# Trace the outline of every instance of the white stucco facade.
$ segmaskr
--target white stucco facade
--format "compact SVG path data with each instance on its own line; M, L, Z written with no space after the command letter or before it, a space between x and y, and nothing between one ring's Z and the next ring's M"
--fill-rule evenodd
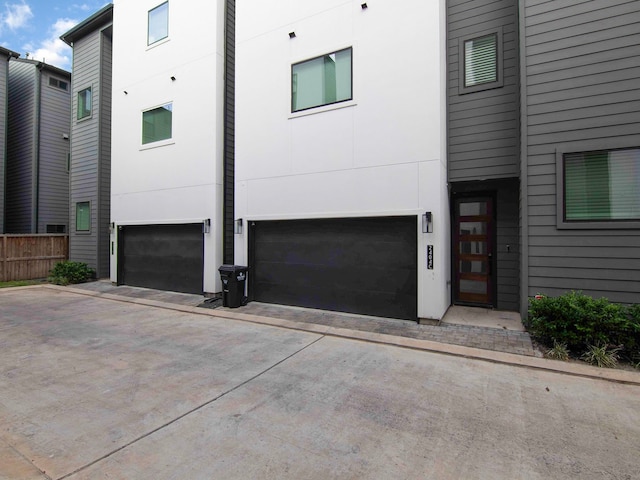
M418 251L418 317L441 319L450 303L450 233L446 165L446 53L445 0L368 1L366 10L362 8L362 1L329 0L283 1L246 0L237 4L236 29L236 164L235 216L249 221L292 219L393 216L415 216ZM352 100L291 113L291 67L294 63L352 47ZM236 263L247 264L248 240L245 228L244 235L236 235ZM433 212L433 233L422 233L420 218L425 211ZM434 247L433 269L427 269L427 245Z
M164 2L160 0L116 1L114 1L112 168L111 219L116 228L112 234L111 280L117 280L117 237L114 232L119 226L134 225L195 223L210 219L212 228L204 236L204 292L220 292L220 281L217 269L222 262L222 192L224 84L224 1L173 0L169 2L168 37L151 45L147 45L148 12ZM168 103L172 104L172 133L170 139L146 144L142 144L142 112Z

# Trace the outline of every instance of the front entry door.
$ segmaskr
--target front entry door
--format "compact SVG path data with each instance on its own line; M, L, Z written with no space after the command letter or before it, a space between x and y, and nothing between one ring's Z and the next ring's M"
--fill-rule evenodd
M455 199L454 226L454 246L453 244L455 281L454 292L454 303L463 304L489 306L495 306L494 295L493 266L494 228L493 203L492 197L470 197Z

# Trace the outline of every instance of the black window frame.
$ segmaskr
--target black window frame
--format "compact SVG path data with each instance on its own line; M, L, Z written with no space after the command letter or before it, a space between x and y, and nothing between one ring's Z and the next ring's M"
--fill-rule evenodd
M82 89L77 92L76 99L77 104L76 105L76 120L80 121L81 120L85 120L93 116L93 90L91 85L87 87ZM90 108L87 110L85 109L86 114L80 116L80 97L83 92L89 91ZM85 104L86 106L86 99Z
M292 114L294 114L322 107L325 107L351 101L353 101L354 94L353 89L353 66L354 60L353 51L353 47L351 46L344 48L326 53L291 64L290 87L290 109ZM350 97L346 99L338 100L332 102L320 104L308 107L297 109L294 108L294 87L295 79L294 68L299 65L332 55L347 51L351 51L350 72L350 78L351 82L350 89Z
M471 35L464 36L459 39L458 65L458 92L460 95L478 92L503 87L504 83L504 59L503 36L503 29L501 27L478 32ZM466 71L466 66L465 45L467 42L483 38L494 34L496 38L496 80L468 86L465 85Z
M92 221L91 216L91 201L79 201L75 203L75 232L81 234L91 234L91 225ZM89 219L88 217L88 229L82 229L78 228L78 210L79 206L85 204L88 206Z

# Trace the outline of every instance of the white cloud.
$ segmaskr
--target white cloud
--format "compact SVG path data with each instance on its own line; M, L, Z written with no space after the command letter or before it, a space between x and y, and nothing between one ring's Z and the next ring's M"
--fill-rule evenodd
M5 13L0 15L0 25L3 27L7 27L13 31L25 27L33 16L30 6L23 1L22 3L5 4Z
M93 9L93 7L85 3L83 4L74 4L71 6L73 9L77 9L82 11L87 12Z
M25 50L30 52L30 58L48 63L64 69L70 69L71 65L71 48L58 38L73 27L78 24L78 20L66 19L58 19L55 24L51 27L49 37L41 42L40 46L33 51L33 45L24 45ZM32 47L29 51L27 47Z

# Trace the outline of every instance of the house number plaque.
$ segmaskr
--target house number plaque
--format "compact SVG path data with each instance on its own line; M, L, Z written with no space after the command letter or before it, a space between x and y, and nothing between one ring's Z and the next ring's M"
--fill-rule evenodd
M433 270L433 245L428 245L427 248L427 267L429 270Z

